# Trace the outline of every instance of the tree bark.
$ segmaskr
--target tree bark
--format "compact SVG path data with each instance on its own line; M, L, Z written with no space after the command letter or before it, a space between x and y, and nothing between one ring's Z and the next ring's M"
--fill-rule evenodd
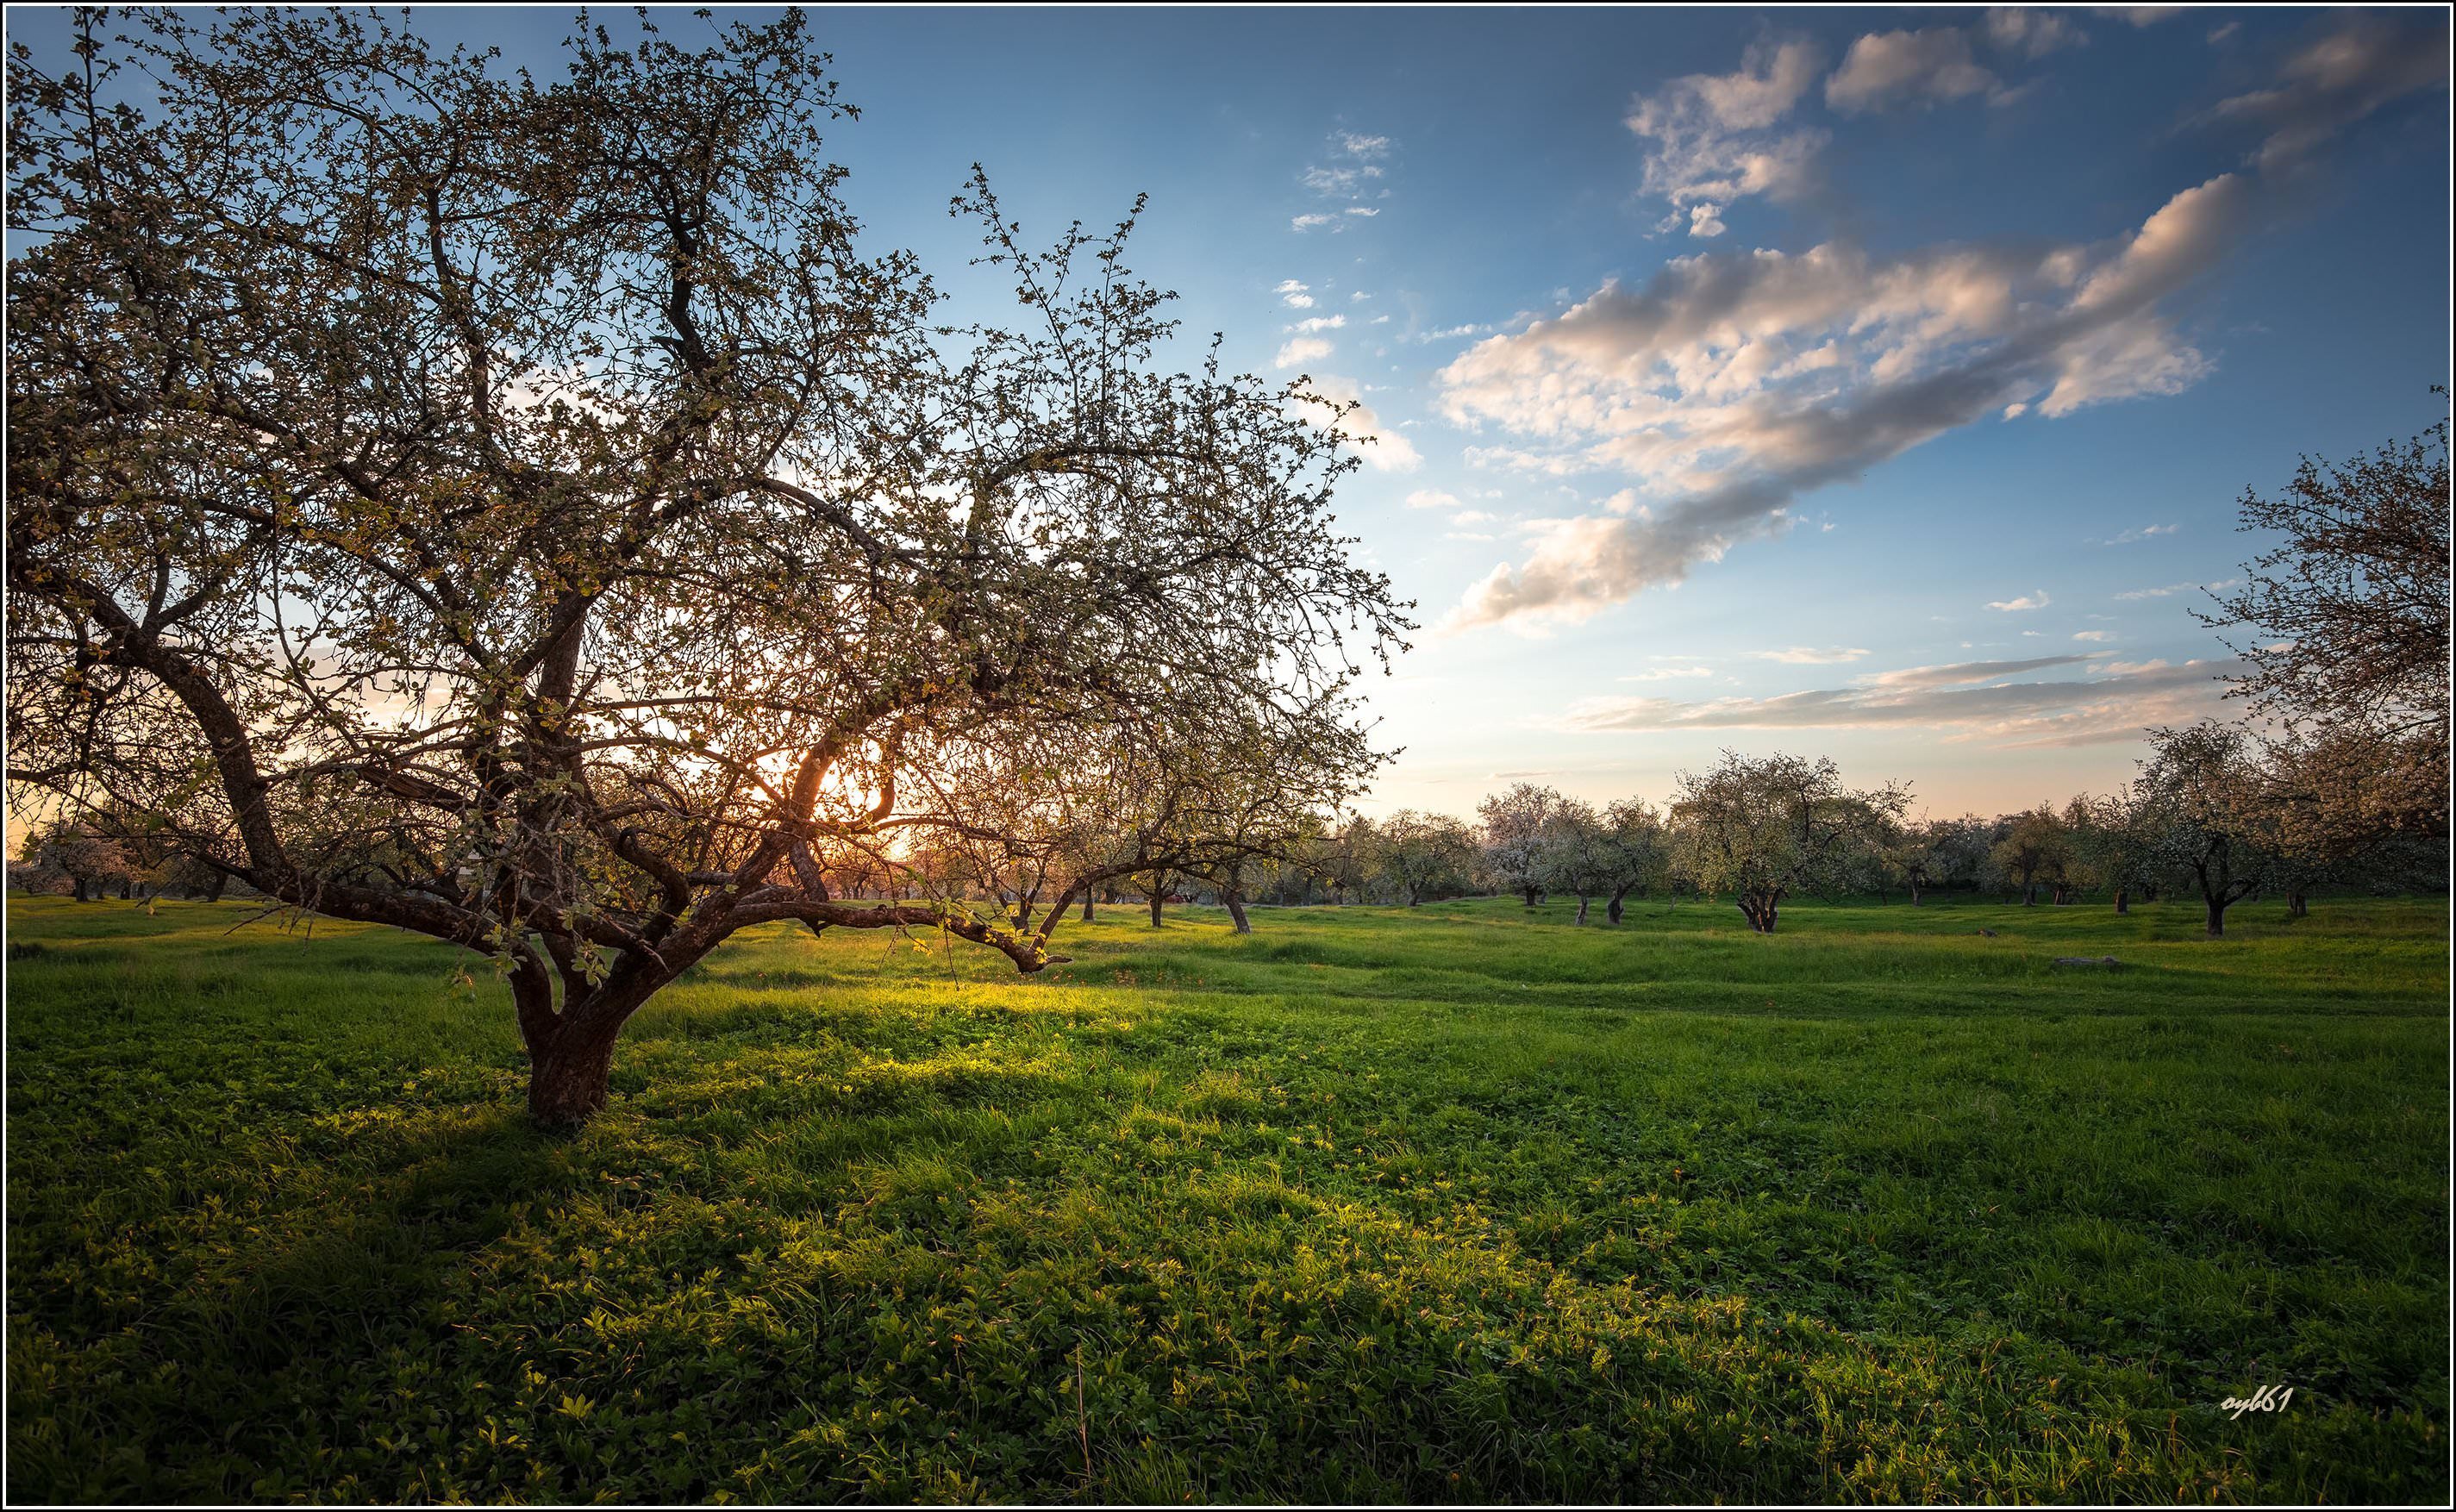
M1234 887L1223 889L1222 898L1234 924L1234 932L1240 934L1252 934L1252 929L1240 894Z
M1155 872L1153 876L1149 897L1150 923L1153 928L1160 928L1162 924L1163 898L1167 877L1166 872Z
M1587 895L1580 892L1577 911L1574 922L1582 926L1587 921L1589 903Z
M530 1112L537 1124L550 1128L571 1128L583 1123L604 1108L610 1096L610 1069L619 1024L613 1032L587 1032L568 1024L542 1044L531 1049L532 1068L529 1097Z
M2207 909L2205 933L2208 938L2221 938L2224 931L2223 922L2227 904L2223 899L2212 897L2207 900Z
M2298 889L2287 892L2288 917L2298 919L2307 916L2307 896Z
M2118 914L2128 913L2129 906L2129 894L2126 889L2119 887L2114 892L2114 911Z
M1907 882L1907 888L1912 906L1915 908L1922 906L1922 894L1920 887L1916 880Z
M1615 889L1607 900L1607 923L1618 925L1623 922L1625 910L1625 901L1631 889L1626 886Z
M1094 891L1087 889L1081 901L1080 915L1082 921L1088 923L1095 920Z
M1538 889L1531 888L1523 889L1525 900L1525 907L1529 909L1536 908L1538 896Z

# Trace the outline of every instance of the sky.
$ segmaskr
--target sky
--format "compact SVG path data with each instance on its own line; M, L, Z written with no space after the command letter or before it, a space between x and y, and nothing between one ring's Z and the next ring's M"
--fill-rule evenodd
M2340 459L2424 429L2449 377L2449 42L2444 10L990 10L819 8L816 30L860 115L829 142L873 247L909 246L956 293L958 314L994 315L995 280L965 268L977 240L946 208L976 160L1030 237L1110 223L1150 194L1128 260L1168 290L1194 343L1222 332L1229 364L1360 400L1375 437L1340 494L1340 521L1424 625L1391 675L1366 685L1381 742L1402 749L1365 807L1471 813L1478 798L1523 777L1589 799L1662 798L1724 748L1832 755L1854 784L1906 779L1929 812L2003 811L2128 780L2146 726L2219 712L2228 648L2192 617L2264 543L2233 529L2241 492L2282 487L2302 453ZM423 8L422 28L553 69L565 10ZM40 45L57 15L12 10L10 32Z

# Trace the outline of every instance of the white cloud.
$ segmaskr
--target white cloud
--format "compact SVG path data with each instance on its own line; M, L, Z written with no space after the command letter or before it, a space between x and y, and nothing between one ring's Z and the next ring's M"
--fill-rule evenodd
M1422 456L1402 433L1384 423L1372 409L1361 403L1360 385L1352 378L1327 375L1313 378L1313 393L1323 402L1350 407L1338 423L1341 435L1366 464L1380 471L1409 472L1421 465ZM1320 402L1303 406L1309 420L1326 428L1331 422L1330 413ZM1327 355L1328 343L1320 343ZM1310 338L1300 338L1291 347Z
M1640 289L1610 283L1559 316L1479 342L1441 371L1443 412L1461 425L1497 424L1521 444L1468 447L1469 462L1553 474L1618 470L1661 502L1649 515L1558 528L1536 538L1524 569L1503 568L1471 589L1459 623L1472 624L1557 603L1577 618L1644 589L1675 583L1740 541L1787 530L1794 500L1958 427L2017 407L2053 419L2093 404L2180 390L2207 370L2208 360L2176 334L2159 304L2219 263L2247 217L2247 192L2234 174L2180 193L2131 235L2103 245L2021 246L1949 245L1880 256L1836 242L1800 252L1705 252L1674 259Z
M1387 156L1391 147L1391 139L1385 135L1354 133L1341 131L1333 134L1333 140L1342 154L1363 160L1378 160Z
M1322 214L1304 214L1293 217L1291 221L1291 229L1300 233L1323 225L1332 223L1338 217Z
M1728 228L1720 216L1723 207L1709 201L1697 203L1689 208L1690 221L1689 234L1692 237L1709 238L1722 235Z
M1753 658L1790 664L1828 664L1848 663L1863 659L1871 653L1865 648L1842 647L1822 648L1800 646L1746 653Z
M2241 579L2234 578L2207 583L2181 582L2157 587L2118 592L2114 597L2120 601L2136 601L2166 597L2180 593L2202 590L2214 592L2241 584Z
M1721 208L1745 195L1763 194L1777 199L1794 198L1811 187L1817 154L1829 137L1817 129L1772 132L1812 84L1822 61L1814 43L1794 37L1781 42L1761 41L1748 48L1739 70L1731 74L1691 74L1673 79L1655 93L1636 98L1625 122L1631 132L1651 143L1643 169L1643 188L1679 206L1706 200Z
M2050 681L2002 681L2026 670L2084 661L2078 656L1908 669L1900 681L1758 698L1730 697L1692 703L1634 695L1588 699L1570 708L1564 725L1584 731L1647 731L1747 728L1764 729L1923 726L1948 732L1947 739L1983 740L1997 746L2062 746L2135 740L2151 725L2180 724L2221 707L2222 677L2241 670L2240 662L2112 664L2091 668L2098 676Z
M1378 215L1381 212L1380 208L1363 206L1350 206L1345 208L1343 213L1348 215L1369 217Z
M2074 633L2072 639L2077 642L2094 643L2104 643L2112 641L2116 638L2114 632L2099 630L2087 630Z
M1274 367L1283 369L1331 355L1335 349L1331 342L1317 337L1301 337L1288 340L1279 348L1274 358Z
M1315 302L1307 284L1292 278L1283 281L1274 289L1287 306L1300 309L1312 307Z
M1651 682L1712 677L1715 669L1705 664L1686 667L1672 666L1652 668L1641 673L1621 676L1616 680L1622 682Z
M1404 502L1408 507L1420 509L1455 508L1463 502L1454 495L1444 491L1428 489L1417 489L1405 496Z
M1852 43L1840 68L1827 79L1823 95L1829 107L1847 114L1955 99L1999 89L1996 75L1973 60L1967 36L1955 27L1865 34Z
M2107 545L2118 545L2135 543L2146 540L2177 533L2180 528L2179 524L2167 523L2130 528L2114 537L2093 541L2091 544Z
M1301 333L1314 333L1345 327L1346 319L1343 315L1334 315L1326 317L1313 317L1296 322L1286 329Z
M2049 605L2052 601L2046 590L2041 589L2031 595L2025 595L2005 601L1989 602L1985 606L1991 610L2001 612L2016 612L2033 610Z

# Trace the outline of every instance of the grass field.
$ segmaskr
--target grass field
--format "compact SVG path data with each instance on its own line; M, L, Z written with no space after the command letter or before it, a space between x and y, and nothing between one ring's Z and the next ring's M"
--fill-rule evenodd
M621 1047L611 1113L572 1139L530 1131L510 1010L481 963L384 930L251 926L240 907L9 900L9 1497L14 1499L1934 1500L2445 1501L2448 1494L2447 913L2442 901L2242 906L2210 943L2196 908L1794 907L1761 939L1728 908L1639 906L1618 930L1489 901L1400 909L1259 910L1252 938L1196 909L1155 932L1130 909L1058 936L1078 960L1029 981L958 944L775 930L738 941L642 1014ZM2265 1383L2294 1388L2282 1412L2221 1411ZM2110 953L2120 969L2055 969L2054 955Z

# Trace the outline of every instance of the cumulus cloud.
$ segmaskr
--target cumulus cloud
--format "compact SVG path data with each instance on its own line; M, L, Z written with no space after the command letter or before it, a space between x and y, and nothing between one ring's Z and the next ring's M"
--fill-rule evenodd
M1561 315L1477 343L1442 371L1443 412L1463 426L1499 425L1524 445L1469 447L1469 462L1565 475L1610 469L1632 475L1656 504L1609 521L1559 522L1537 536L1522 567L1502 566L1474 587L1455 618L1463 625L1534 612L1577 620L1643 589L1676 583L1741 541L1787 528L1793 500L1951 430L2002 411L2057 418L2091 404L2180 390L2208 370L2207 358L2178 336L2159 305L2218 263L2248 215L2243 184L2228 174L2178 194L2129 235L2093 246L1939 246L1883 257L1836 242L1800 252L1709 252L1674 259L1640 289L1612 282Z
M2299 167L2323 143L2387 104L2424 89L2446 86L2448 76L2447 30L2444 18L2421 23L2361 14L2289 57L2273 86L2224 99L2204 118L2216 122L2251 122L2266 133L2249 160L2265 172Z
M1333 421L1329 406L1350 406L1337 424L1343 437L1366 464L1380 471L1409 472L1421 465L1422 456L1406 437L1383 422L1373 410L1361 403L1360 387L1354 378L1324 375L1312 380L1312 390L1317 401L1301 406L1311 422L1327 428ZM1299 345L1310 338L1300 338L1289 345ZM1319 343L1327 354L1328 343Z
M2093 668L2099 675L2047 681L2006 681L2033 669L2087 661L2081 656L1906 669L1897 682L1864 681L1860 685L1755 698L1735 697L1693 702L1641 696L1611 696L1586 700L1570 708L1564 722L1568 728L1586 731L1647 731L1748 728L1770 729L1916 726L1938 729L1947 739L1982 740L1997 746L2070 746L2136 740L2147 725L2183 723L2219 707L2225 676L2241 671L2239 661L2109 664Z
M1313 317L1296 322L1286 329L1300 333L1317 333L1328 330L1343 328L1347 322L1344 315L1334 315L1326 317Z
M2025 595L2009 600L1990 602L1985 606L1991 610L2001 612L2016 612L2032 610L2047 606L2052 601L2046 590L2041 589L2031 595Z
M1281 282L1272 291L1279 296L1288 307L1300 309L1312 307L1315 301L1309 291L1309 285L1292 278Z
M1644 166L1643 189L1680 207L1703 202L1704 215L1689 211L1691 235L1709 237L1724 230L1719 215L1734 199L1757 194L1780 200L1798 196L1813 183L1815 160L1829 136L1813 128L1773 132L1813 83L1822 60L1813 42L1794 38L1752 44L1733 74L1687 74L1634 101L1625 121L1630 131L1650 143Z
M1279 350L1274 358L1275 368L1284 369L1331 355L1335 349L1331 342L1318 337L1299 337L1286 341Z
M1879 112L1909 104L1929 104L1996 91L2000 86L1996 74L1974 61L1967 35L1955 27L1868 33L1854 41L1840 67L1825 81L1824 97L1829 107L1844 114Z
M1410 492L1403 501L1408 507L1422 509L1457 508L1463 501L1454 495L1442 490L1420 489Z

